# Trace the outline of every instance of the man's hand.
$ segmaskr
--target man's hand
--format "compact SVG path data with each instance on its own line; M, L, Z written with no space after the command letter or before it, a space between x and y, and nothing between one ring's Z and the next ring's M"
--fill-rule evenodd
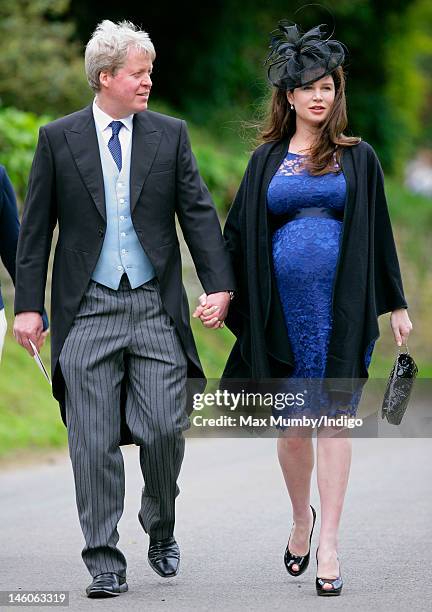
M230 302L230 296L228 291L222 291L224 292L213 293L208 295L204 293L198 299L200 304L194 311L193 315L194 319L199 317L204 326L210 329L216 329L224 327L224 321L227 315Z
M400 346L407 343L408 337L413 327L408 315L407 309L403 308L392 311L390 321L396 344Z
M41 347L42 347L48 332L47 331L43 332L43 325L42 316L37 312L24 312L16 315L13 330L14 336L20 345L24 347L32 357L34 354L29 342L29 338L34 344L39 352Z

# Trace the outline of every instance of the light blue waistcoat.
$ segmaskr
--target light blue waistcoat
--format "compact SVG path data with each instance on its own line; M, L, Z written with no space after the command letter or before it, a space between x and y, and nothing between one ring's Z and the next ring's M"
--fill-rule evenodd
M131 287L135 288L147 282L155 276L155 270L140 243L133 226L131 217L130 200L130 174L131 144L126 151L122 151L122 169L120 174L112 156L98 129L96 129L99 145L99 150L103 173L105 195L107 226L103 246L98 262L92 275L92 280L117 291L123 273L127 274Z

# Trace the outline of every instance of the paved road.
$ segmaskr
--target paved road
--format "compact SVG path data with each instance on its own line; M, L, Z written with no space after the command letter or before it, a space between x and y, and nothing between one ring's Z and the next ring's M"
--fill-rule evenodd
M195 439L188 441L180 485L182 491L178 503L176 535L183 551L181 573L175 579L163 580L151 571L146 561L147 539L136 521L141 485L136 447L126 447L127 492L125 513L120 524L121 546L128 559L129 592L114 600L88 600L83 593L89 577L80 557L83 542L76 514L71 470L68 457L61 457L53 464L38 465L0 473L0 588L4 590L63 589L70 591L70 610L185 611L250 611L287 610L314 611L323 609L359 611L429 611L432 593L431 580L431 553L432 477L431 444L430 439L354 439L353 467L342 523L340 554L345 585L341 598L330 600L316 597L314 585L315 564L312 560L307 572L297 580L286 573L282 559L291 523L288 501L276 460L274 439ZM317 505L317 489L314 483L313 503ZM316 528L313 541L314 555L318 533Z

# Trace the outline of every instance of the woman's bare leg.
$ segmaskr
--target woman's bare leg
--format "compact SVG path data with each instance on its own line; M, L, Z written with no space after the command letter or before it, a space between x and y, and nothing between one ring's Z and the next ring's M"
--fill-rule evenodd
M292 554L302 556L308 553L310 532L312 528L313 518L310 506L310 497L311 477L314 465L314 455L311 432L305 432L306 428L301 428L301 433L293 431L285 432L283 436L278 439L277 448L279 460L293 508L293 519L294 523L289 542L289 549ZM293 571L298 571L298 564L292 566Z
M346 430L340 435L333 435L329 427L318 432L317 441L317 476L321 505L321 524L318 555L318 576L325 578L336 578L340 572L339 564L337 559L338 539L338 533L346 489L348 483L352 451L352 442ZM323 588L332 589L331 584L325 584Z

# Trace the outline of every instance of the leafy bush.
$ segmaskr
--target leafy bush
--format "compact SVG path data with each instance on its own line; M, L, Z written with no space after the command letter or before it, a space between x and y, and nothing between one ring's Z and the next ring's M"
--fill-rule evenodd
M93 97L85 79L82 45L74 40L75 26L64 18L69 8L69 0L2 0L0 4L0 101L3 106L13 106L23 110L39 113L66 114L84 105Z
M4 165L11 180L17 195L19 201L23 201L25 194L28 177L37 142L39 127L50 121L50 117L46 116L38 116L32 113L20 111L13 108L7 108L5 109L0 109L0 163Z
M193 149L198 161L200 172L220 213L225 213L228 209L236 193L246 166L247 160L241 157L217 150L214 147L197 144Z

